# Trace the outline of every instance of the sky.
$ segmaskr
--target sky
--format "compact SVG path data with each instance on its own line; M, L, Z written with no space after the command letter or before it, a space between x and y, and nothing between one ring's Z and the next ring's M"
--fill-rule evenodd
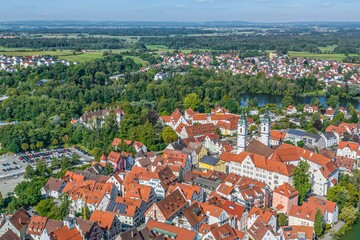
M13 1L5 0L0 0L1 12L0 17L0 21L33 20L89 20L102 21L107 20L130 21L177 21L181 22L196 21L240 21L263 22L282 22L305 21L360 21L360 0L17 0Z

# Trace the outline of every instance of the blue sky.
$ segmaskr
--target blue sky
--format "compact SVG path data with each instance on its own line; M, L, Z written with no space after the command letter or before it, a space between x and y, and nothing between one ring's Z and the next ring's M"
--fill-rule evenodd
M109 20L132 21L241 21L268 22L303 21L360 21L360 0L17 0L13 1L5 0L0 0L0 5L2 10L0 16L0 21L29 20Z

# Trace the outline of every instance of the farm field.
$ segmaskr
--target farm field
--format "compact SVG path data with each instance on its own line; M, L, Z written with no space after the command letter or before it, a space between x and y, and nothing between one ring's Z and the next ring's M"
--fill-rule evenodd
M72 62L85 62L90 61L94 59L99 59L103 57L103 52L108 51L110 50L102 50L101 50L89 52L78 52L74 55L73 51L69 50L46 51L42 51L25 49L22 50L18 49L13 49L0 47L0 55L17 56L29 56L46 55L55 56L59 59L63 59ZM126 57L134 59L135 62L139 64L147 65L148 63L147 62L142 60L138 57L130 56L124 56ZM119 53L127 51L129 49L123 49L119 50L111 50L114 53Z
M172 52L176 50L177 49L171 49L165 46L161 45L149 45L145 46L150 50L152 50L156 51L157 54L160 55L160 53L165 52ZM180 49L178 50L187 54L190 53L196 50L184 49ZM195 49L198 51L211 51L211 49Z
M320 51L323 53L325 53L327 51L333 52L334 50L337 46L338 45L329 45L325 47L319 47Z
M329 54L319 54L307 52L297 52L289 51L288 54L289 57L293 57L310 58L324 60L333 60L337 61L342 62L345 57L346 57L345 54L333 54L335 53ZM349 56L356 56L356 54L349 54Z

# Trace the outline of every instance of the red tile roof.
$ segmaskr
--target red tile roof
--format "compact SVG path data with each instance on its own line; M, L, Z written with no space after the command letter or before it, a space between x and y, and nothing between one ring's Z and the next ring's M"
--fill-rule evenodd
M51 235L52 238L50 239L57 240L81 240L83 239L80 233L77 229L78 228L72 228L71 230L66 226L64 226L54 231Z
M182 228L174 226L170 224L158 222L153 220L149 220L146 225L149 229L152 232L157 236L158 236L164 233L164 231L173 235L175 240L184 240L182 239L189 240L194 240L196 236L196 233L192 231ZM172 239L165 236L165 239Z
M340 143L339 141L338 148L339 149L343 149L347 147L352 151L357 151L359 147L359 144L357 143L351 142L347 142L341 141Z
M98 224L100 228L110 230L111 227L116 217L114 213L104 211L96 210L91 214L91 215L89 220Z
M291 198L297 195L298 195L298 191L288 183L285 183L278 187L279 188L274 189L274 192L282 195L288 197L286 198Z

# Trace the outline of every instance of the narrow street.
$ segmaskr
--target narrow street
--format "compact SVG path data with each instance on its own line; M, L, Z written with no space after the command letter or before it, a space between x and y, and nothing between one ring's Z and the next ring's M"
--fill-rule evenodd
M345 223L342 221L338 221L330 231L327 231L329 232L325 234L323 238L320 238L324 240L329 240L333 239L333 237L331 233L336 233Z

